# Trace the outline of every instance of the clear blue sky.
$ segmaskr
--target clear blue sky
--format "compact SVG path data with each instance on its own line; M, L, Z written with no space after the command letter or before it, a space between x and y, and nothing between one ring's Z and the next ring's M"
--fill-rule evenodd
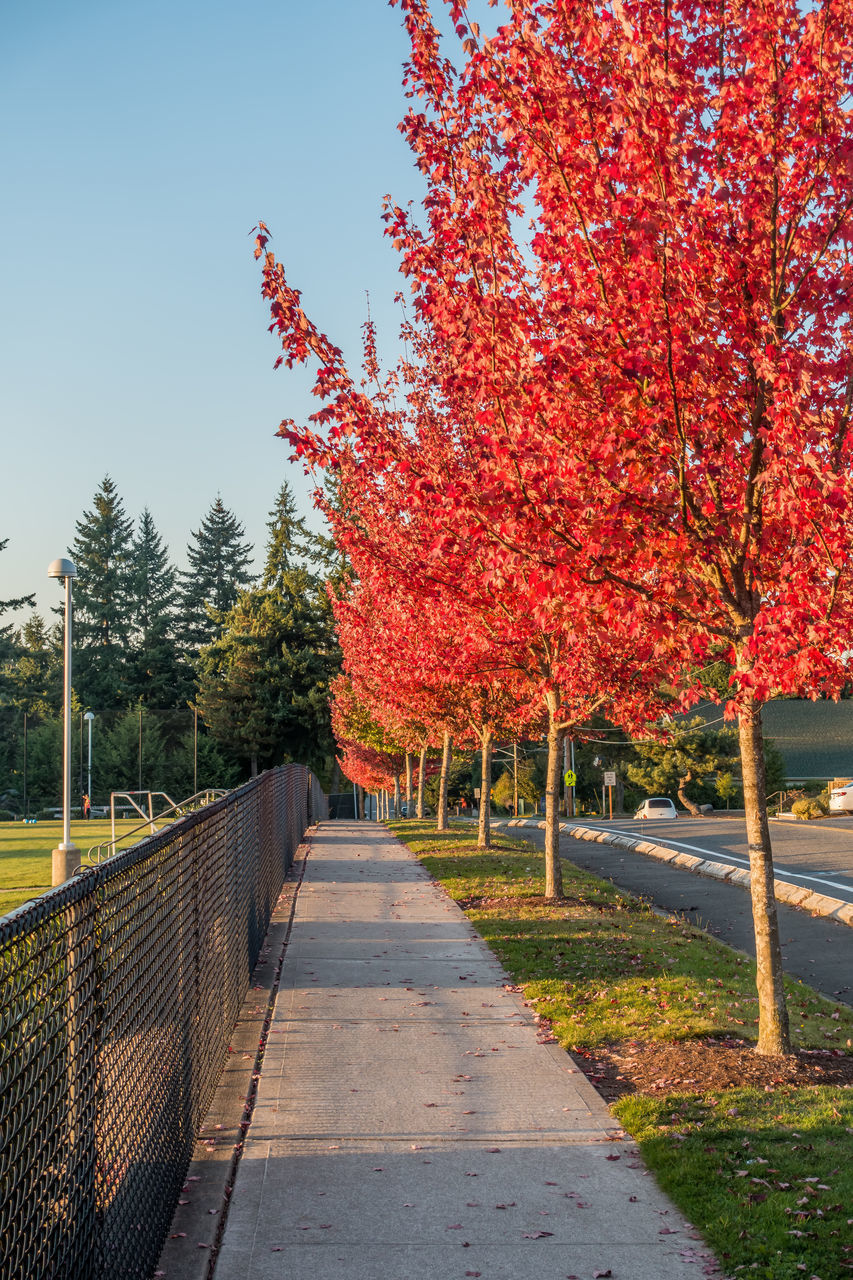
M0 427L2 434L0 537L10 541L0 558L0 599L35 591L43 613L60 593L44 574L50 560L64 553L102 477L109 472L134 518L146 504L181 568L188 537L218 492L244 524L260 555L267 515L283 477L304 497L309 487L274 431L283 416L304 418L314 405L303 377L271 369L278 349L269 334L248 232L262 218L310 314L348 354L357 353L366 293L391 352L398 323L396 255L382 235L381 198L389 190L399 199L418 198L421 186L396 125L406 108L399 81L407 44L398 13L381 0L263 0L250 6L224 0L44 0L40 5L4 5L0 14L0 175Z

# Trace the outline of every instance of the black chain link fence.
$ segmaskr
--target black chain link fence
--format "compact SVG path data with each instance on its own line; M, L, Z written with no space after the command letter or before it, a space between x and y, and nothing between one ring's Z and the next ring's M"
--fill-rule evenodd
M99 1280L152 1276L191 1157L194 1141L224 1064L229 1040L287 870L308 825L326 815L326 801L315 778L301 765L284 765L0 919L0 1277L4 1280Z

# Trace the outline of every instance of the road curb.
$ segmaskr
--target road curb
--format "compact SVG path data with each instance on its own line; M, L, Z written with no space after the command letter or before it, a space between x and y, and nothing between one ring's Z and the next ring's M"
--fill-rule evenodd
M618 833L612 833L562 821L559 825L560 832L573 838L628 849L698 874L750 888L751 875L748 869L717 861L704 859L646 840ZM801 885L774 878L774 892L777 900L802 909L814 915L835 919L853 928L853 904L815 892ZM516 829L545 829L545 822L531 819L492 820L494 826Z

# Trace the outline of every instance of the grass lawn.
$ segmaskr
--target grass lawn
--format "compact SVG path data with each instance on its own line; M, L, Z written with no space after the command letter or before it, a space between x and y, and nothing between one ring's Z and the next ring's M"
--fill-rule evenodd
M39 821L35 826L18 822L0 822L0 914L7 912L51 887L51 852L62 840L62 821ZM112 837L110 820L81 821L71 823L71 838L80 848L84 859L91 847ZM138 825L139 819L116 821L116 833L127 832ZM148 832L144 829L121 844L134 844Z
M656 1052L693 1051L702 1037L742 1041L754 1038L757 1022L753 963L679 918L667 920L588 873L563 862L565 900L557 905L544 901L544 857L534 846L500 833L490 851L476 850L476 833L461 828L439 836L429 823L402 822L390 825L460 905L562 1045L585 1061L629 1044L640 1061ZM616 1116L637 1141L645 1159L682 1211L702 1232L730 1275L758 1276L765 1280L837 1280L853 1271L853 1088L838 1084L787 1084L771 1060L748 1056L767 1083L721 1089L712 1069L704 1080L691 1060L690 1087L666 1088L667 1080L637 1086L612 1104ZM853 1010L827 1000L799 982L787 982L795 1046L823 1053L801 1059L800 1071L808 1081L811 1062L838 1062L826 1050L848 1054L853 1040ZM712 1062L716 1048L705 1049Z

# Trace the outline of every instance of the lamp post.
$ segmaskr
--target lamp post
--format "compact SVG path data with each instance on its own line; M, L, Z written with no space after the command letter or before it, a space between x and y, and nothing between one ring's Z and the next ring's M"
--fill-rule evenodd
M61 884L68 880L80 866L80 850L71 842L70 829L71 754L71 676L72 654L71 646L72 624L72 582L77 576L76 566L68 559L61 558L53 561L47 571L49 577L63 580L65 588L64 649L64 684L63 707L64 726L63 749L63 839L58 847L52 851L52 885Z
M88 758L87 781L87 792L91 804L92 788L92 724L95 718L94 713L90 710L85 713L84 719L88 724Z

